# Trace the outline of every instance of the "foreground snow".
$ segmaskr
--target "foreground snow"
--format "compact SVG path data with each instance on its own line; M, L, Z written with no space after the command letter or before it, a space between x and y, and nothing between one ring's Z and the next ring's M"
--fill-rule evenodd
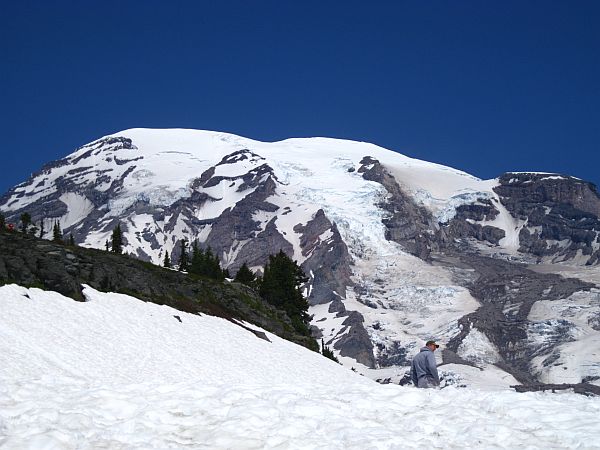
M208 316L195 316L116 294L103 294L86 287L87 303L78 303L54 293L14 286L0 287L0 447L8 449L45 448L75 449L220 448L463 448L467 447L502 448L593 448L600 440L600 399L568 394L518 394L511 391L488 392L451 388L433 391L375 383L309 351L269 334L270 343L229 322Z

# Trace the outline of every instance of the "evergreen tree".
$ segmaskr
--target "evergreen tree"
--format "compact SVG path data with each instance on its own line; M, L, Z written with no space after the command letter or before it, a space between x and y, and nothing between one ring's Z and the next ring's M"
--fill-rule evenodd
M227 268L222 270L222 275L223 279L231 279L231 276L228 269Z
M108 240L106 240L105 244L105 248L108 253L110 249L110 244Z
M286 312L290 318L295 329L299 332L308 336L310 335L309 326L311 316L307 313L309 305L303 294L301 287L308 279L300 267L281 250L278 254L269 256L269 262L265 265L262 279L260 283L259 290L260 296L269 303Z
M322 351L323 356L324 356L338 363L340 363L338 359L334 354L332 350L324 344L324 340L322 339L321 345Z
M111 238L111 251L118 254L122 254L123 238L122 231L119 222L116 227L113 230Z
M221 269L219 260L217 256L213 254L211 249L212 248L208 247L205 253L206 267L206 276L213 279L221 281L225 280L224 279L224 275L222 269Z
M171 268L171 263L168 251L165 251L165 254L163 262L163 267L167 268Z
M256 275L250 270L245 262L244 262L236 274L234 281L250 286L254 286L253 285L256 279Z
M60 227L60 225L58 221L56 221L53 227L53 237L52 241L58 243L62 243L63 241L62 231Z
M44 222L43 218L41 221L40 219L39 238L43 238L45 234Z
M197 240L194 240L192 247L192 252L189 270L189 273L200 275L204 272L204 252L200 249L198 245Z
M191 263L190 261L189 273L198 275L221 281L225 280L226 272L221 269L220 263L218 257L212 253L210 247L205 250L200 248L195 240L192 247Z
M186 271L186 273L189 269L189 256L187 252L187 246L188 244L186 239L185 238L180 240L180 250L179 271Z
M22 213L20 217L21 223L21 232L26 233L31 223L31 216L29 213L25 212L23 213Z
M74 238L72 234L71 235L70 233L69 238L68 244L71 246L75 246L75 243Z
M2 232L5 230L6 226L6 221L5 217L1 212L0 214L0 232Z

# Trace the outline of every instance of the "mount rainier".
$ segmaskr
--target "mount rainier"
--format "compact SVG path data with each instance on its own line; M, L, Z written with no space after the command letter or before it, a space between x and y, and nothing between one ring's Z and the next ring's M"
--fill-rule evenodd
M82 247L102 248L119 222L124 233L124 252L159 265L167 250L176 263L182 237L211 248L233 275L244 262L255 271L263 266L269 255L283 250L300 264L309 278L306 288L314 333L333 349L342 362L373 378L398 380L424 340L434 337L444 343L439 362L447 377L474 379L481 371L499 383L600 383L600 199L594 185L567 175L538 173L506 173L493 180L482 180L456 169L413 159L369 143L323 138L290 139L269 143L211 131L131 129L98 139L58 161L52 162L0 198L0 210L14 223L24 211L49 230L55 222Z

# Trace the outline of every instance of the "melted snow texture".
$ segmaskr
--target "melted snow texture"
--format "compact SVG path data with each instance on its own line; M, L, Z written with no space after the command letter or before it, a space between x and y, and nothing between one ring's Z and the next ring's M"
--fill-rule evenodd
M117 294L104 294L85 287L86 303L77 303L58 294L13 286L0 287L0 448L13 450L34 448L81 449L106 448L116 449L183 448L221 449L304 448L339 449L444 448L593 448L599 441L600 399L568 394L493 392L460 389L424 390L393 385L379 385L305 349L268 334L270 343L245 330L217 317L191 315Z

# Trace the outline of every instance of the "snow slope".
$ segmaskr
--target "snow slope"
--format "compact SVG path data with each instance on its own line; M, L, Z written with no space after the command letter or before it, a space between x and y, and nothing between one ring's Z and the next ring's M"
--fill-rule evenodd
M600 399L568 394L493 392L452 388L426 390L374 383L318 355L267 333L270 343L250 332L223 319L192 315L118 294L105 294L85 287L86 302L79 303L52 292L12 285L0 287L0 449L138 449L195 448L214 449L309 448L334 449L449 448L598 448Z

